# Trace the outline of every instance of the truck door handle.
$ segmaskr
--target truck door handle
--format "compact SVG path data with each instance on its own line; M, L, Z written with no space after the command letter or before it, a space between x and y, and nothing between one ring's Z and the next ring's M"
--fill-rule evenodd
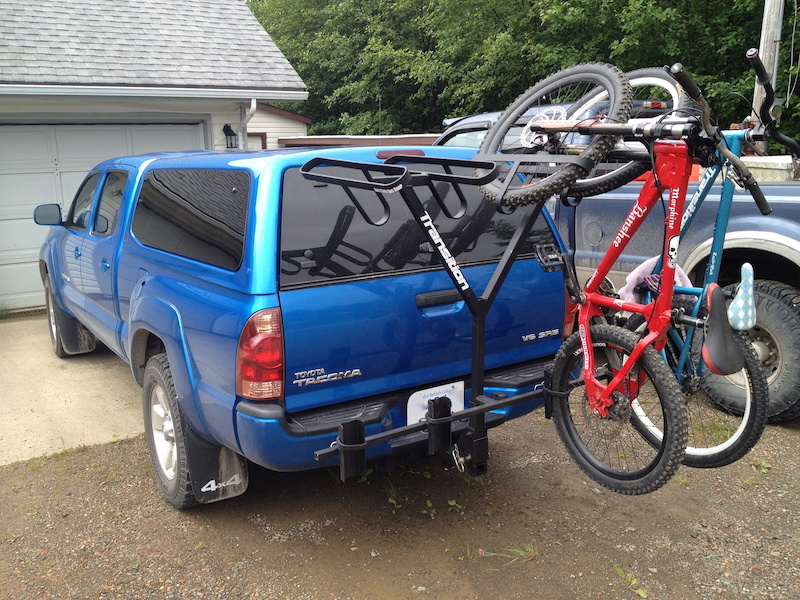
M107 260L104 257L100 262L101 271L104 273L108 271L110 269L110 265Z
M463 299L458 289L452 288L453 289L440 290L417 294L415 298L417 308L423 308L445 304L449 304L457 302Z
M82 255L81 251L79 247L75 247L74 254L75 258L78 259L82 256Z

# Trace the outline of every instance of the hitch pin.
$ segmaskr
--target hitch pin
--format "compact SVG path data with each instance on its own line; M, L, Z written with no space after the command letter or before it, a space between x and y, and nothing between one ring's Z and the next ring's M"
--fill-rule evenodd
M466 461L470 459L470 454L463 458L460 454L459 448L455 444L451 453L454 463L456 467L460 473L465 473L465 465Z

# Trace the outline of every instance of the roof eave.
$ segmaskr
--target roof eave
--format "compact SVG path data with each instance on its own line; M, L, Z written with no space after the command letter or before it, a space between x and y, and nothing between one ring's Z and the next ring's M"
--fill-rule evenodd
M182 87L128 86L55 85L51 84L0 84L0 95L13 96L83 97L156 98L226 99L231 100L246 100L254 98L272 101L305 101L308 97L308 92L304 90L276 89L272 88L204 88Z

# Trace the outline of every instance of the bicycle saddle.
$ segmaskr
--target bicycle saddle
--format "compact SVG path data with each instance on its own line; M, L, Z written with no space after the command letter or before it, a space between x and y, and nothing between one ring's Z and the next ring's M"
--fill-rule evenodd
M708 312L706 323L705 337L702 348L702 357L707 366L713 373L721 375L729 375L744 369L744 357L728 319L725 297L723 289L712 283L708 288L706 300Z

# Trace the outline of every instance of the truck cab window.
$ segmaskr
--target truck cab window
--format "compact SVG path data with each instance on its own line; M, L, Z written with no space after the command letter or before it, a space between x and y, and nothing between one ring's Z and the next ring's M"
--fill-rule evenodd
M112 171L107 174L99 201L94 223L92 233L100 237L105 237L111 235L114 231L122 197L128 178L127 172L119 171Z
M68 228L83 231L87 229L88 221L101 173L94 173L85 180L75 197L72 204L65 224Z

